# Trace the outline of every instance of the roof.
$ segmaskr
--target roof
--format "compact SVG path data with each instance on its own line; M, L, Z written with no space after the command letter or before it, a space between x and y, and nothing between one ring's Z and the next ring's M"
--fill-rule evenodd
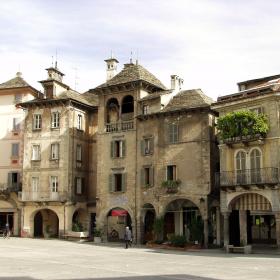
M273 79L278 79L280 78L280 74L275 75L269 76L268 76L260 78L249 80L244 81L236 83L238 84L236 85L241 85L249 83L258 82L267 82Z
M59 94L59 96L49 99L36 99L26 102L20 104L20 106L31 105L31 104L48 102L57 101L62 100L60 101L69 100L73 100L79 103L81 103L88 106L94 107L98 106L98 97L95 95L91 93L90 94L88 93L80 94L77 92L71 89L69 89Z
M7 89L18 88L29 87L33 88L22 78L20 72L19 74L18 72L16 77L5 82L1 84L0 85L0 89Z
M201 89L194 89L190 90L185 90L181 91L176 94L162 111L162 112L177 111L175 110L198 108L210 106L211 103L213 103L213 100L209 97L204 94Z
M111 79L95 88L99 89L108 87L116 85L128 83L138 81L144 81L152 85L153 85L159 89L163 89L164 90L166 89L164 85L152 74L142 66L138 64L128 63L130 64L125 64L123 70L116 75Z
M144 97L139 100L140 102L143 101L154 99L158 98L163 95L171 93L174 90L162 90L164 91L159 91L151 93Z

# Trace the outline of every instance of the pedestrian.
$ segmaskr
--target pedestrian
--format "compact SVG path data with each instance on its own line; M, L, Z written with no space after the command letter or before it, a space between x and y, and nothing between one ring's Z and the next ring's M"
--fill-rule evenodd
M132 242L132 235L131 231L128 226L127 226L125 230L124 241L125 239L125 247L127 250L128 246L131 246Z
M5 226L5 235L4 233L5 237L9 237L10 232L9 223L6 223Z

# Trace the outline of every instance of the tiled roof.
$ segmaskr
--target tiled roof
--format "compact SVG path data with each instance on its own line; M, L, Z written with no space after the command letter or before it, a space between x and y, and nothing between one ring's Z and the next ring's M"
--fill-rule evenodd
M18 88L27 87L31 87L22 77L18 76L1 84L0 85L0 89L5 89Z
M191 89L193 90L188 90L180 91L178 94L174 96L168 104L162 111L163 112L176 111L176 110L185 109L197 108L201 107L210 106L210 104L214 102L213 101L210 97L206 96L201 90L202 89Z
M137 81L144 81L155 86L156 87L164 90L166 89L164 85L156 77L143 67L141 65L137 64L129 63L131 64L125 64L123 70L105 83L100 85L95 89L99 89L111 86Z

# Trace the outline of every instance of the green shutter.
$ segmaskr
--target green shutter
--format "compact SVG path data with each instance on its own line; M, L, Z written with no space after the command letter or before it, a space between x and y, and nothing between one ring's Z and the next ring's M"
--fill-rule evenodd
M145 146L144 140L141 140L140 145L141 143L141 154L144 155L145 155L145 150L144 152Z
M12 187L12 173L10 173L12 172L8 173L8 186L9 188Z
M145 186L145 175L144 168L142 168L140 174L140 182L141 186Z
M126 155L126 141L124 140L120 143L122 143L122 157L125 157Z
M114 158L115 153L114 148L115 148L114 141L111 141L111 158Z
M149 174L149 178L150 186L153 186L154 184L154 168L152 167L150 167Z
M109 192L114 192L114 176L115 175L111 174L109 176Z
M128 177L126 175L128 174L124 173L122 175L122 192L125 192L126 190L126 184L127 182L126 183L127 179L126 177Z
M154 138L153 136L150 140L150 153L152 154L154 151Z

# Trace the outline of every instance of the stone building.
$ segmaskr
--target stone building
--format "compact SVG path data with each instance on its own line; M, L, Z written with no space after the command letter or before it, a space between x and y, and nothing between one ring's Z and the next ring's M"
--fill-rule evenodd
M61 236L69 233L75 225L81 230L88 230L91 220L95 218L96 162L95 153L96 145L97 104L95 96L85 94L81 95L62 82L64 74L55 66L47 69L48 75L47 79L40 82L44 89L44 98L37 98L19 105L26 110L24 141L23 182L22 192L18 195L23 206L21 220L24 235L32 237L49 236Z
M220 221L216 215L219 204L214 194L214 170L216 166L217 154L215 143L214 130L215 113L209 108L212 101L200 89L181 91L183 80L175 75L171 75L171 89L167 89L156 77L136 62L125 64L123 69L117 74L117 60L112 58L107 60L107 82L88 92L99 97L97 140L97 225L103 229L105 239L110 240L118 240L123 238L125 225L131 227L135 238L139 243L150 240L152 236L152 226L155 219L160 217L164 218L164 238L171 234L188 234L190 229L195 223L199 223L201 227L201 237L192 237L204 239L207 246L209 234L218 244L220 240L219 228L215 225ZM211 230L207 229L210 223Z
M9 223L9 225L12 230L13 234L18 235L20 230L20 205L17 198L17 193L21 190L22 176L23 146L23 141L24 121L25 113L20 109L15 106L17 103L30 100L35 97L37 98L40 93L26 82L22 77L20 72L18 72L15 78L1 84L0 85L0 138L1 155L0 158L0 231L4 228L6 223Z
M252 111L258 114L264 113L267 116L269 125L269 132L265 135L259 135L255 134L222 140L219 145L220 155L220 167L221 209L224 219L224 244L241 244L270 243L280 245L280 203L279 180L280 154L279 155L280 134L279 103L280 75L276 75L263 78L246 81L238 83L239 92L230 95L226 95L218 98L217 102L213 104L212 109L218 111L221 117L228 113L244 110Z

